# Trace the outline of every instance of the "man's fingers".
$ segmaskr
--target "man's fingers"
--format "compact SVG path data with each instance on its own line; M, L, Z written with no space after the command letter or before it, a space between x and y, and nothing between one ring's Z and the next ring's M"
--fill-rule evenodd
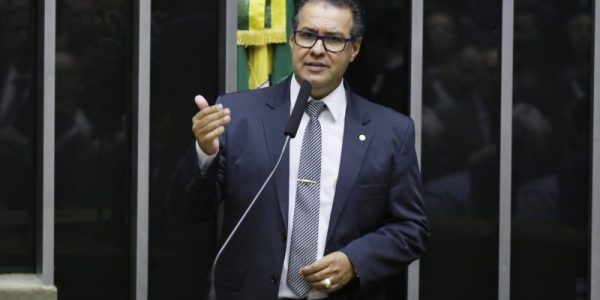
M324 269L329 265L329 261L326 256L316 261L312 264L305 267L300 270L301 273L304 277L309 276L320 271Z
M211 116L215 114L224 114L225 109L223 108L222 104L214 104L216 105L206 107L201 110L194 115L193 119L200 120L206 118L207 116Z
M210 141L216 139L223 134L225 129L224 128L223 126L220 126L218 127L204 135L204 141L201 142Z
M218 125L226 125L230 120L229 109L223 109L207 115L202 113L205 111L200 111L197 115L193 117L192 122L193 120L193 125L199 128L203 128L209 126L214 123L217 122ZM211 108L207 108L207 110Z
M205 108L209 106L207 100L201 95L197 95L194 99L195 102L199 110L203 110Z
M202 126L198 124L194 124L193 128L194 132L198 135L206 135L213 131L219 127L223 127L229 123L229 117L225 117L225 118L214 120L215 121L209 123Z
M212 122L216 120L222 120L223 124L222 125L229 123L230 119L230 111L228 108L224 108L219 104L212 106L208 107L200 111L193 116L192 121L195 126L202 127L206 126Z
M333 273L331 268L327 267L319 271L303 277L308 282L312 284L313 283L318 283L322 281L322 280L326 278L331 277L332 273Z
M212 115L204 119L198 120L193 122L193 129L195 133L199 135L203 135L208 133L214 130L218 127L227 125L231 120L230 115L226 115L212 116Z

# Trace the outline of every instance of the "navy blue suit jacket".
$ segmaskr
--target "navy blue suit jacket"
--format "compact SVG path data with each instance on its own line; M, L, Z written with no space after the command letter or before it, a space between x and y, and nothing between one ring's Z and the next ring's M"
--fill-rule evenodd
M371 103L347 89L347 108L339 174L326 242L325 254L342 250L349 258L360 275L344 288L329 297L336 299L384 299L386 284L423 253L429 233L421 195L422 186L414 145L414 125L410 119L387 108ZM195 150L191 149L180 166L180 174L186 197L194 206L194 210L209 214L214 213L217 201L224 201L224 216L222 236L227 236L275 164L284 142L284 130L290 114L289 88L291 78L273 87L221 96L218 101L231 110L231 121L221 138L219 155L205 174L198 172ZM287 230L289 175L289 157L286 153L279 168L218 262L215 281L218 299L276 299L288 235ZM365 142L359 139L360 134L366 136Z

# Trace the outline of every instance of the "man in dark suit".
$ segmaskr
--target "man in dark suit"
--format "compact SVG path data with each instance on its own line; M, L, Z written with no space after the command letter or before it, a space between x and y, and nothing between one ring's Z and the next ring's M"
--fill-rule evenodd
M201 95L195 99L200 111L192 118L196 144L181 163L177 177L183 186L185 197L195 205L193 209L197 212L213 214L218 201L224 201L223 237L229 234L274 165L284 144L284 130L302 81L308 81L312 84L310 107L319 107L320 114L303 116L297 137L292 140L275 175L218 261L215 279L218 299L384 299L389 280L403 271L404 267L423 253L429 234L421 196L421 181L414 146L414 125L410 119L391 110L369 102L352 92L343 82L343 74L359 52L363 30L359 7L354 0L308 0L299 2L294 24L294 33L290 40L294 75L281 84L260 90L224 95L211 107ZM316 186L316 215L312 221L302 223L308 199L314 199L305 191ZM317 178L305 177L306 165L319 169ZM308 155L308 149L312 149L318 126L319 148ZM310 256L309 262L298 266L299 256ZM309 238L305 238L307 230L315 233ZM322 161L314 167L315 160Z

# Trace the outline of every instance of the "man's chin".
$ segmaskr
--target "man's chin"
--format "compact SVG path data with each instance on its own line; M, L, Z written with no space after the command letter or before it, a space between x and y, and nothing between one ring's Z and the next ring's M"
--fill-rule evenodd
M310 82L311 86L316 87L322 87L324 84L325 80L320 76L309 75L300 77L309 82Z

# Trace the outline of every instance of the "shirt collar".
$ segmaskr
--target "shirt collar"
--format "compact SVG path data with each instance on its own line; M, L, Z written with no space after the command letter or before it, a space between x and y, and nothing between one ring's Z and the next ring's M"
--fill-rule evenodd
M329 94L321 99L327 106L328 109L323 112L324 113L328 111L333 118L334 122L341 119L345 113L346 107L346 92L344 87L344 83L343 78L342 80L336 89L335 89ZM294 106L300 89L300 85L297 81L295 77L296 76L292 76L290 87L290 112ZM308 99L312 101L312 98Z

